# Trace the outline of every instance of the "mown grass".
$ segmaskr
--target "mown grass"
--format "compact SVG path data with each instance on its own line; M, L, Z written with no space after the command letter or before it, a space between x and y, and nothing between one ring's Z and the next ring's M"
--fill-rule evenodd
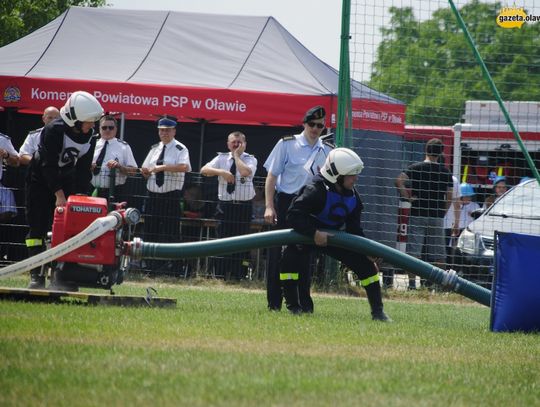
M178 298L176 309L158 309L0 302L0 406L140 406L359 406L527 406L540 405L540 343L538 335L489 333L489 309L468 302L453 303L443 296L419 301L387 300L386 309L395 321L392 325L370 321L367 303L364 299L317 295L315 315L292 316L285 312L271 313L266 310L264 291L237 289L221 285L196 287L153 283L160 295ZM144 294L144 283L127 283L117 289L119 294ZM22 286L24 282L14 280L3 283Z

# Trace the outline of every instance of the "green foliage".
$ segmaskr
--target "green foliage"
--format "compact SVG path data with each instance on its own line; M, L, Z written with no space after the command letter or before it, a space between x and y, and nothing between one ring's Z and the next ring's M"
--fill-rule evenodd
M366 299L315 295L316 312L312 315L293 316L285 312L267 312L264 292L243 290L223 286L195 287L152 283L161 296L175 297L178 301L177 309L122 308L118 307L40 304L0 301L0 405L4 406L148 406L352 406L462 406L497 405L530 406L540 404L538 360L540 353L537 335L491 333L488 329L489 309L469 303L457 304L443 302L445 297L386 302L386 308L396 323L383 324L370 321L369 308ZM144 295L144 284L127 283L117 288L118 294Z
M6 0L0 2L0 47L10 43L28 34L45 25L60 15L70 6L100 7L105 5L105 0Z
M407 122L415 124L450 125L460 121L466 100L477 100L494 99L470 48L450 8L442 8L434 12L431 19L421 22L415 18L412 8L390 7L391 20L389 28L381 29L383 39L379 45L371 79L369 85L407 103ZM494 20L501 8L501 3L484 3L474 0L461 8L460 12L499 91L504 100L540 100L540 89L537 85L540 81L540 23L525 23L521 29L502 29Z

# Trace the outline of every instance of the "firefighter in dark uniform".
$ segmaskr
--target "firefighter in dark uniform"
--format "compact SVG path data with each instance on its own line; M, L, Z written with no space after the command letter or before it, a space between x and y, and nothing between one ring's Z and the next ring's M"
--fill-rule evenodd
M336 148L330 153L320 174L309 184L303 188L298 196L293 201L287 213L287 223L296 231L314 239L315 245L292 245L287 247L283 255L282 272L298 272L306 262L311 250L318 250L340 261L352 270L358 277L367 294L373 320L389 322L390 318L384 313L378 269L374 259L361 254L340 248L327 246L328 237L332 235L322 229L342 230L355 235L364 236L361 221L362 202L354 186L358 174L363 170L363 162L355 152L346 148ZM299 285L298 280L291 279L286 281L283 288L287 308L293 313L301 313L305 307L299 294ZM309 275L305 280L310 281Z
M288 227L286 220L286 212L292 200L303 186L307 184L319 171L333 147L330 143L322 140L321 135L325 126L325 109L321 106L315 106L307 111L303 120L303 132L297 135L283 137L275 146L264 165L268 172L265 187L265 223L274 224L277 229L283 229ZM280 273L281 247L268 249L267 292L268 309L272 311L280 311L282 304L282 289L283 281L290 279L296 279L299 273ZM302 265L305 269L309 268L309 263ZM309 312L309 307L303 311Z
M60 117L45 126L41 134L38 150L33 154L26 180L26 213L29 230L26 241L29 256L34 256L45 250L45 238L51 227L54 208L64 206L70 194L84 193L88 191L92 174L90 169L96 141L93 135L94 125L104 113L100 104L94 96L84 91L77 91L72 94L60 111ZM28 288L45 288L45 276L41 274L41 268L31 269L31 280ZM62 289L62 282L53 280L55 288Z

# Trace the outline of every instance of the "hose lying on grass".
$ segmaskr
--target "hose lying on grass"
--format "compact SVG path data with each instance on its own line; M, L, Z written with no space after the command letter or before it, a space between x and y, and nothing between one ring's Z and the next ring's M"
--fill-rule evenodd
M179 243L151 243L136 239L129 244L129 254L136 258L155 259L172 259L193 258L227 254L260 248L293 244L313 244L313 240L289 229L285 230L272 231L201 242ZM393 265L447 288L489 307L491 298L491 291L458 276L454 270L446 271L387 246L365 238L338 231L327 231L333 234L328 241L328 245L342 248L367 255L382 258Z

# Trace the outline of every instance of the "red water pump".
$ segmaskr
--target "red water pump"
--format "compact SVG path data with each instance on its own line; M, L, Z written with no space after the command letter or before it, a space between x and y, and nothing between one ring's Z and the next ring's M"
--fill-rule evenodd
M136 224L140 218L139 212L134 208L125 209L125 203L116 204L115 212L119 213L125 221L117 230L111 230L92 241L57 259L53 267L53 285L72 290L80 286L110 289L112 285L121 283L129 265L129 260L123 254L124 240L129 240L130 236L125 236L127 231L125 226ZM86 228L95 220L108 214L108 201L103 198L75 195L68 198L66 206L55 209L51 240L51 246L54 247L78 234Z

